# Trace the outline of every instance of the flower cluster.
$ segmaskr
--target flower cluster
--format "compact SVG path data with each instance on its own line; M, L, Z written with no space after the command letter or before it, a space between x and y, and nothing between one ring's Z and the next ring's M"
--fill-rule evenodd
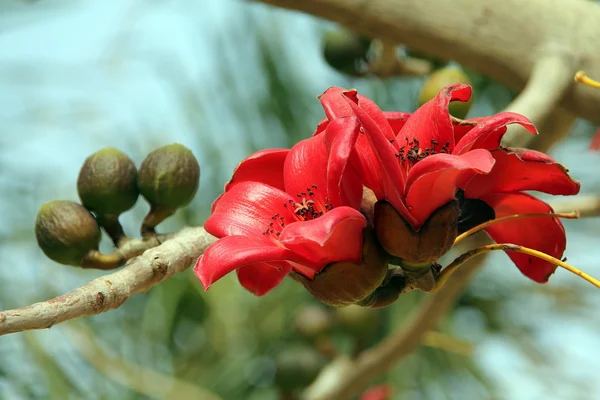
M387 267L390 260L407 270L429 268L453 246L457 235L481 223L515 214L552 213L550 205L524 192L534 190L556 195L573 195L579 192L579 183L570 178L566 169L544 154L531 150L500 147L500 142L509 124L519 124L536 134L534 126L522 115L506 112L483 118L457 120L448 113L450 101L469 101L472 88L458 84L446 87L414 113L382 112L374 102L352 90L332 87L319 97L326 116L311 138L301 141L290 149L271 149L255 153L240 163L223 193L215 202L204 228L218 239L197 262L194 271L206 289L223 276L235 270L242 286L259 296L274 288L289 274L301 282L315 297L329 304L340 305L360 302L391 278ZM532 248L556 258L562 257L566 244L564 228L556 217L509 220L486 226L485 230L497 243L511 243ZM546 282L556 267L547 261L516 252L509 252L510 257L523 274L537 282Z

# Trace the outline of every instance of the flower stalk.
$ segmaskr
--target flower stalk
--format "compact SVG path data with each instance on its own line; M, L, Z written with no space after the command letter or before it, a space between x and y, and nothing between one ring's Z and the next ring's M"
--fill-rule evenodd
M521 253L544 260L556 266L563 268L587 281L600 289L600 281L596 279L584 272L569 264L539 251L525 247L513 244L490 244L468 251L457 258L439 273L437 280L436 285L433 291L438 291L445 284L448 279L459 267L472 258L482 254L494 251L508 251Z

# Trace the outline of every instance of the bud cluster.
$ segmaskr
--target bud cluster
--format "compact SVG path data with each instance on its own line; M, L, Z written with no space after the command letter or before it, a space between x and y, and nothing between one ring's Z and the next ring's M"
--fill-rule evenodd
M36 238L39 246L49 258L61 264L105 269L117 267L125 261L121 254L103 255L98 250L101 237L100 227L106 232L117 248L122 249L132 241L126 236L119 221L119 216L134 206L140 194L146 199L150 206L150 210L141 226L142 236L147 238L155 235L154 227L192 200L198 188L200 169L198 162L189 149L179 144L171 144L159 148L148 155L138 171L134 163L126 154L115 148L105 148L89 156L81 167L77 181L77 189L81 204L71 201L57 200L44 204L38 212L35 227Z

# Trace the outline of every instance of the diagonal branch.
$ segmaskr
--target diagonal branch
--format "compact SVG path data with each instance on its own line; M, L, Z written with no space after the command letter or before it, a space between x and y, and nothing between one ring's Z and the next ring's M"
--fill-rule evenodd
M505 0L500 2L491 0L314 0L255 0L274 6L301 11L319 17L344 24L352 29L392 43L403 44L423 54L458 62L517 90L523 90L538 65L539 51L547 47L566 49L573 52L578 68L594 76L600 76L600 26L597 22L600 18L600 5L586 0ZM600 92L580 84L568 89L560 99L560 105L576 116L600 122Z
M427 297L423 304L414 311L409 321L376 345L360 354L355 361L345 360L335 362L330 370L325 369L311 386L304 393L302 400L344 400L348 399L365 387L372 381L407 356L420 345L425 334L436 326L447 313L486 258L482 257L466 262L457 272L458 276L452 276L445 285L437 292ZM477 241L476 246L490 242L483 234L473 238Z
M577 63L575 57L568 51L554 49L543 54L535 63L526 86L514 101L504 110L518 113L527 116L541 132L540 136L546 136L546 128L551 129L548 123L558 111L558 106L566 91L573 83L573 77L577 69ZM508 126L508 132L504 135L503 144L509 147L527 147L536 138L519 125ZM575 120L572 116L567 127L556 132L563 134ZM550 141L555 142L553 136Z
M75 318L99 314L118 307L135 293L144 292L162 281L167 279L176 273L186 270L205 250L215 239L201 227L183 229L161 245L146 251L140 256L129 261L124 268L116 272L95 279L83 286L63 295L47 301L37 303L21 308L0 312L0 335L28 330L49 328L56 324Z

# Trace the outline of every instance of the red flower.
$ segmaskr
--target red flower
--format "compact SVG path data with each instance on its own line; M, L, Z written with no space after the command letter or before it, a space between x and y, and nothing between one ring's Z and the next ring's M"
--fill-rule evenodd
M360 95L354 90L346 90L339 88L330 88L320 98L329 120L354 114L360 122L365 133L356 142L356 149L352 159L353 164L363 178L366 186L373 190L377 198L387 200L414 229L418 229L434 211L454 198L458 187L462 186L477 174L485 174L491 171L494 161L488 150L477 148L464 151L467 146L463 143L455 143L455 130L468 131L460 125L454 123L448 111L448 103L454 100L467 101L472 93L470 87L465 85L452 85L442 90L437 97L420 107L414 114L394 113L384 113L370 100ZM497 125L479 133L483 136L501 125ZM321 129L327 124L322 122Z
M569 176L565 168L547 155L536 151L525 149L507 149L499 148L491 151L496 162L491 173L484 177L476 176L465 187L464 195L466 199L480 199L494 210L496 219L515 214L542 213L553 213L552 206L522 191L533 190L555 195L574 195L579 192L580 184ZM538 218L534 219L518 219L498 223L485 228L486 232L498 243L511 243L535 249L560 259L566 247L566 240L564 228L560 220L556 218ZM508 252L509 256L524 275L539 283L547 282L550 276L555 271L556 266L545 261L520 253Z
M502 149L500 144L508 124L519 123L532 133L536 133L535 127L525 116L505 111L493 116L462 121L451 118L447 109L449 102L454 100L467 101L472 93L468 86L457 84L442 89L436 98L419 108L414 114L383 113L373 102L351 90L330 87L320 98L329 120L322 122L315 134L319 134L331 120L353 114L360 121L365 134L356 139L356 148L351 160L367 186L373 190L378 199L386 199L416 230L439 207L454 198L458 189L464 189L464 198L481 200L494 210L496 218L517 214L553 212L549 205L520 191L535 190L551 194L573 195L579 192L580 185L568 175L566 169L544 154L535 151L522 149ZM540 250L556 258L561 258L566 246L564 228L557 218L539 218L534 221L526 219L508 221L489 226L486 230L494 240L500 243L512 243ZM546 282L556 267L547 262L518 253L509 253L510 257L525 275L538 282Z
M359 399L360 400L387 400L391 398L392 394L392 389L390 385L384 384L379 384L381 385L374 386L370 388L363 392Z
M289 272L293 270L311 279L328 264L339 261L361 262L363 238L362 230L366 225L366 219L358 210L362 196L362 185L353 172L345 170L352 145L336 139L336 137L358 136L359 123L352 117L330 123L323 135L300 142L290 150L266 150L255 154L244 160L236 170L232 179L226 186L226 192L215 201L212 214L205 223L205 230L220 239L208 248L193 270L206 289L213 283L235 269L240 283L251 292L260 296L277 286ZM326 140L331 144L328 151Z

